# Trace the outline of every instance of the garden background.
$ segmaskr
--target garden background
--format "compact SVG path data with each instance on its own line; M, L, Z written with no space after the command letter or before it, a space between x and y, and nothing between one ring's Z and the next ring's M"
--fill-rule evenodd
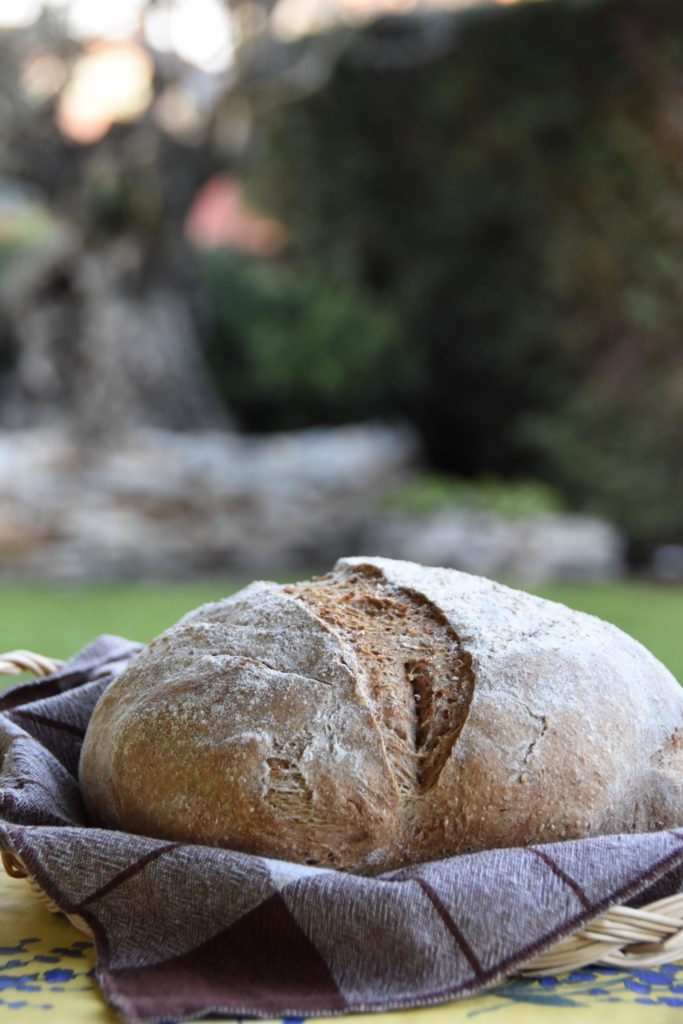
M101 631L147 640L189 608L256 577L288 578L323 570L340 554L379 553L483 572L601 614L636 635L683 677L683 150L683 11L671 0L532 0L502 3L264 0L85 3L74 0L2 0L0 25L0 648L30 647L63 657Z

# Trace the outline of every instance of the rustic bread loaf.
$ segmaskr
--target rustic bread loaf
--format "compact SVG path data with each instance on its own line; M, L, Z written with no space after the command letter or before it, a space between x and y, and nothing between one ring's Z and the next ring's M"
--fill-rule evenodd
M683 692L669 672L636 641L599 619L475 576L378 558L340 560L328 576L294 585L256 582L232 597L197 609L151 643L107 690L94 711L79 765L81 788L93 820L113 828L368 873L466 851L626 831L635 832L683 825Z

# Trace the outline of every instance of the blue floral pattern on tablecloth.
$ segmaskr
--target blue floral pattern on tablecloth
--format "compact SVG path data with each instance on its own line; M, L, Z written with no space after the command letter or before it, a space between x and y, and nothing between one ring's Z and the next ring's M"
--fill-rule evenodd
M11 1011L26 1010L54 1011L56 1004L50 997L67 991L92 992L94 981L94 971L92 963L92 943L82 940L75 941L68 946L46 947L44 941L35 936L19 938L15 945L0 947L0 1008ZM74 966L64 966L65 960Z
M655 968L635 970L624 972L610 967L595 967L574 972L563 977L517 978L499 985L488 994L498 1000L498 1005L479 1008L472 1007L467 1017L474 1017L501 1009L509 1002L556 1008L575 1008L593 1006L603 1003L623 1003L651 1006L683 1007L683 965L668 964Z

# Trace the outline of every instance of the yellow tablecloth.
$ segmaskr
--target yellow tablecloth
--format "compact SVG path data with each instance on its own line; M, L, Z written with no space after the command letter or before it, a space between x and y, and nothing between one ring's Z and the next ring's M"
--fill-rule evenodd
M467 1022L506 1024L646 1024L679 1024L683 1019L683 965L627 974L609 971L583 971L562 979L517 980L500 985L487 994L437 1007L406 1012L356 1016L349 1019L355 1024L460 1024ZM55 1024L114 1024L120 1018L105 1005L94 978L94 948L64 918L50 914L33 896L25 881L10 879L0 870L0 1021L4 1024Z

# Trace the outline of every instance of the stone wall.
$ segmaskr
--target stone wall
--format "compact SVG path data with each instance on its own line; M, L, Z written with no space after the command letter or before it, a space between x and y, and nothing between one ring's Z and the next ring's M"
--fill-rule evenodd
M314 430L257 437L225 432L177 433L143 428L107 448L86 453L59 431L37 430L0 433L0 572L6 577L86 580L99 578L176 577L223 571L274 572L292 566L318 566L357 549L381 494L406 474L418 451L415 439L408 430L369 425Z
M141 428L109 446L86 452L60 431L40 429L0 433L0 575L7 579L83 580L135 578L176 578L211 574L270 575L327 568L338 556L367 553L453 567L485 575L535 581L558 579L603 579L618 575L624 568L624 541L616 529L604 521L582 516L557 515L517 519L464 509L448 509L421 516L398 516L383 509L383 496L416 470L419 454L416 438L406 429L371 424L258 436L213 431L182 433Z

